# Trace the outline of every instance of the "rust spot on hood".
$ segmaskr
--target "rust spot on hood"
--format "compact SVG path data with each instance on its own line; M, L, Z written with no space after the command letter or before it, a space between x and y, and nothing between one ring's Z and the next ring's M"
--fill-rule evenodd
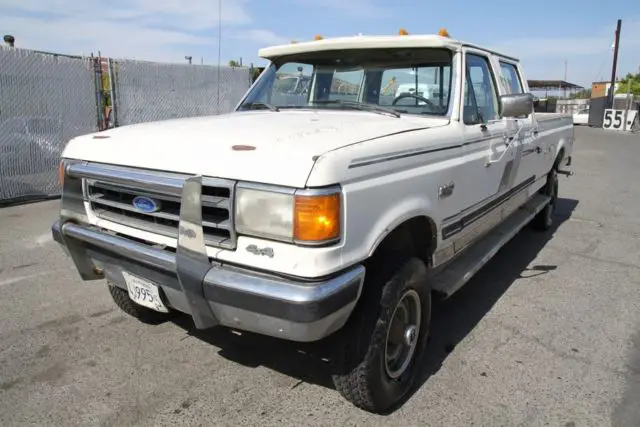
M233 145L231 148L232 150L237 151L252 151L256 149L256 147L255 146L247 145Z

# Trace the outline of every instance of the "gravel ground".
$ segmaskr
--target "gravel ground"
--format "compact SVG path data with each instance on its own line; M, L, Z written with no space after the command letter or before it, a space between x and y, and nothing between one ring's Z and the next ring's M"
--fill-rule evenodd
M435 307L435 333L419 387L403 406L388 416L375 416L352 407L331 388L324 363L310 349L255 335L237 335L223 329L203 334L194 334L187 317L158 326L146 326L122 314L112 302L103 282L82 282L64 254L50 236L50 226L58 214L58 200L0 208L0 425L254 425L348 425L455 426L472 425L640 426L640 185L640 135L621 135L590 128L578 128L572 178L561 177L557 229L545 235L523 230L462 291Z

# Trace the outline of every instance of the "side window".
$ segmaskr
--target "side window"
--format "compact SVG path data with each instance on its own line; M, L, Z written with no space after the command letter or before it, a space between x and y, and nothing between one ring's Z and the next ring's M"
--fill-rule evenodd
M480 56L471 54L467 54L466 59L466 73L465 96L463 115L464 124L473 124L484 123L498 118L498 104L496 87L494 78L487 58Z
M513 64L500 61L500 65L502 77L506 84L510 94L514 94L523 93L522 85L518 73L516 66Z

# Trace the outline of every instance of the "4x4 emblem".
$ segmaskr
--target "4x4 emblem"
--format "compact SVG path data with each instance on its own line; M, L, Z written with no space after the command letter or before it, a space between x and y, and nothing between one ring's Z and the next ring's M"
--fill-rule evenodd
M246 250L249 252L254 254L255 255L264 255L269 257L272 258L274 257L274 253L273 249L269 247L263 248L258 248L256 245L252 244L248 246L247 245Z

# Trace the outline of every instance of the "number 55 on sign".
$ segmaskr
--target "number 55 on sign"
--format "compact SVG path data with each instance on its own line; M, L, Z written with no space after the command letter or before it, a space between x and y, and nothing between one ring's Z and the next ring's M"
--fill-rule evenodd
M625 118L625 110L620 110L606 109L604 113L603 126L601 126L605 129L618 130L631 130L636 119L637 115L637 111L631 110L628 111ZM626 117L626 124L624 123Z

